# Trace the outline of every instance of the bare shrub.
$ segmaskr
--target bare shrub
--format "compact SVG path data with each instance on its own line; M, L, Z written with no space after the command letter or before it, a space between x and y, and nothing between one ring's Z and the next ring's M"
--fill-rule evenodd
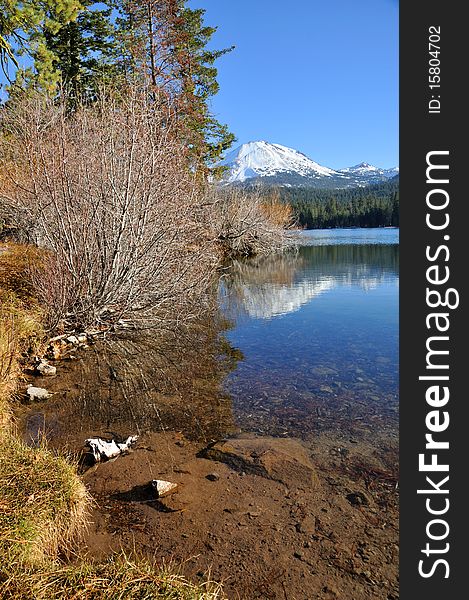
M115 325L124 319L131 325L146 327L190 317L195 310L203 310L203 298L216 262L215 247L207 239L204 193L187 166L186 150L174 135L170 111L149 100L149 95L131 90L122 97L106 93L94 106L81 106L71 115L66 112L66 99L54 102L39 95L31 96L2 111L3 130L7 132L2 139L5 172L0 197L23 212L34 226L35 243L49 251L34 275L38 294L48 307L53 327L65 316L71 323L87 326L94 324Z
M222 248L225 255L229 257L251 256L268 254L282 250L290 244L288 229L292 224L291 211L289 207L285 207L277 200L269 201L258 192L246 191L238 187L230 186L216 191L216 200L214 204L214 222L215 236Z
M283 202L281 200L280 194L278 190L274 190L262 199L261 210L270 223L284 230L289 229L295 225L295 219L292 207L289 203Z

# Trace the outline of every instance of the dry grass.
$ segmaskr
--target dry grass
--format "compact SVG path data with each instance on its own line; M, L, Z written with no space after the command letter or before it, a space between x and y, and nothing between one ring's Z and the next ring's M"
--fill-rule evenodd
M74 466L63 458L54 456L44 447L30 448L18 439L10 425L10 405L21 371L21 360L27 352L37 353L43 342L44 334L41 324L42 314L33 297L28 272L30 261L37 258L35 249L25 246L9 244L0 255L0 550L3 556L32 563L57 554L58 550L69 543L73 534L82 528L87 497L85 489L78 477Z
M37 570L29 570L18 576L18 568L4 568L4 581L0 585L0 599L49 600L61 599L90 600L219 600L223 598L221 586L209 581L195 585L189 582L172 567L163 569L142 558L131 559L124 554L112 556L106 563L94 564L86 562L76 565Z
M0 289L14 293L15 297L23 303L29 306L35 305L33 284L31 280L31 266L36 264L36 268L43 263L44 255L37 247L31 245L12 243L5 243L0 250Z
M75 466L63 457L54 455L44 446L32 448L26 445L10 431L4 430L0 435L0 553L11 561L17 561L27 564L38 564L49 558L55 558L60 550L67 548L76 534L84 529L86 521L86 508L88 500L86 489L77 475Z
M20 362L23 355L28 352L37 353L40 349L44 340L44 332L41 324L42 318L42 312L35 302L32 293L31 285L28 276L28 267L31 259L36 257L36 249L26 246L8 244L2 248L0 256L0 430L8 423L10 416L9 401L15 391L21 370Z

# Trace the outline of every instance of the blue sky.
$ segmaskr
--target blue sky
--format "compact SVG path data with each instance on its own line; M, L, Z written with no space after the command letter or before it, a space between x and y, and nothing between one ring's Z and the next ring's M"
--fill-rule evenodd
M221 121L228 124L240 143L262 139L292 147L303 152L321 164L334 168L349 166L365 161L380 167L390 167L398 164L398 0L189 0L190 8L206 8L205 24L219 27L212 44L216 49L236 44L236 49L218 61L221 90L212 102L213 110Z

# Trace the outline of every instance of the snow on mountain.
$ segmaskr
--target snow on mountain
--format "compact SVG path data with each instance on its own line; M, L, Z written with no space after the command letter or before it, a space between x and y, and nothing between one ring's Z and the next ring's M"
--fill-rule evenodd
M320 165L298 151L284 146L263 141L245 143L232 151L221 164L230 167L230 172L227 179L228 183L242 182L254 177L267 177L276 176L282 173L294 173L307 178L329 177L336 175L336 171Z
M352 167L345 168L340 170L339 173L342 173L346 175L358 176L370 178L384 178L389 179L399 174L399 168L397 167L389 169L381 169L365 162L359 164Z
M359 187L384 182L399 174L399 168L381 169L364 162L357 165L339 170L335 170L319 164L297 150L284 146L263 141L256 141L241 145L226 156L220 164L229 168L224 180L227 184L232 183L241 184L247 182L259 181L276 185L324 188L338 188Z
M383 171L383 175L389 179L399 175L399 167L395 167L393 168L387 169Z
M373 174L382 172L384 171L376 167L365 162L359 164L352 167L345 168L340 170L340 172L345 173L350 173L363 175L373 173Z

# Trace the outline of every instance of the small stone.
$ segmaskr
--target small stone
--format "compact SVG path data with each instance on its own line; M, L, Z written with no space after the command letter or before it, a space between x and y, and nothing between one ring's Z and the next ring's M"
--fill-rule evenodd
M66 340L67 342L74 345L78 345L79 344L79 340L76 335L71 335L66 338Z
M212 482L217 481L220 479L220 475L216 472L212 472L207 475L206 478L207 479Z
M151 484L156 493L157 498L160 498L174 492L178 488L177 484L171 482L160 480L152 480Z
M36 365L35 370L39 375L46 376L55 376L57 371L56 367L51 365L46 361L42 360Z
M295 527L297 532L302 534L311 535L315 534L316 530L316 520L314 516L308 515L302 520L296 523Z
M300 552L296 551L297 552L294 552L293 556L295 556L293 557L301 560L303 558L303 554Z
M369 499L361 492L354 492L347 495L346 498L350 503L353 506L366 506L370 504Z
M52 394L45 389L29 385L25 393L29 396L29 401L33 402L34 401L47 400Z

